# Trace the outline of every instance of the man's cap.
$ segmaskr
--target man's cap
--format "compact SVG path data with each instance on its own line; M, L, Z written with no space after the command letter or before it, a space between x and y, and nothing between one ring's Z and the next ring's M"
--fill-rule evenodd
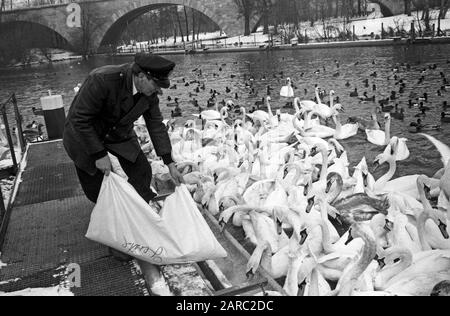
M151 53L138 53L135 57L135 64L146 74L151 76L158 85L162 88L170 88L170 83L169 76L173 70L176 64L173 62L158 55L155 55Z

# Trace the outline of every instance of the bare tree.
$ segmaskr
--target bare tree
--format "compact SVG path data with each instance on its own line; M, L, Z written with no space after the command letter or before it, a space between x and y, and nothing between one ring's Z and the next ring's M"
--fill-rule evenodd
M250 25L250 19L255 9L255 0L234 0L234 1L237 6L239 13L244 19L245 28L244 31L244 35L247 36L251 34Z

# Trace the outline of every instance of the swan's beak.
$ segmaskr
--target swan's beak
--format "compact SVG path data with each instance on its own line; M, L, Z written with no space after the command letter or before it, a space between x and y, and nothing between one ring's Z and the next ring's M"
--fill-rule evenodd
M304 195L304 196L308 196L309 192L309 183L307 183L304 187L304 193L303 191Z
M306 209L306 213L308 213L308 215L311 211L315 203L315 197L310 197L312 198L308 199L308 204Z
M327 183L326 189L325 192L327 194L330 192L331 188L334 183L334 182L331 178Z
M349 237L345 244L346 245L350 244L354 239L352 235L352 231L350 229L349 236Z
M439 220L440 224L439 223L439 228L443 237L447 240L450 239L450 237L447 231L447 225L443 223L443 222Z
M281 236L279 235L281 235L283 231L282 227L282 223L277 217L275 221L276 223L276 227L277 235Z
M364 173L362 175L363 179L363 183L364 187L367 187L368 185L368 174Z
M429 186L425 185L424 184L424 189L426 198L429 200L433 199L432 198L431 195L431 188Z
M373 164L374 170L375 171L379 168L380 164L378 160L376 160L376 162L375 160Z
M289 173L289 170L286 168L285 168L283 176L283 179L285 179Z
M394 223L386 219L384 228L387 232L391 232L392 231L394 227Z
M308 237L307 229L304 229L300 234L301 239L299 244L302 245L303 245Z
M246 275L247 279L252 279L255 275L252 270L250 270L246 272Z
M380 269L380 270L384 268L386 266L385 259L386 258L380 258L382 259L377 258L379 259L376 259L379 265Z

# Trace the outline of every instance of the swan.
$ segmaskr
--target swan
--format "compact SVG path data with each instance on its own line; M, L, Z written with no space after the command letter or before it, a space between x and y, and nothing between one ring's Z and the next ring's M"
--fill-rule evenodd
M361 255L355 259L346 267L339 280L335 290L331 291L327 296L352 296L359 279L369 266L375 257L376 253L376 241L372 231L367 224L356 223L351 226L351 229L349 235L349 240L359 238L363 239L364 245Z
M358 124L348 124L342 125L338 117L339 116L336 112L333 116L333 121L334 121L336 125L336 129L335 133L334 138L338 140L342 140L347 139L354 136L358 133L359 128Z
M315 107L315 111L317 112L319 116L325 119L331 118L336 112L342 110L342 106L343 105L339 104L334 105L334 99L335 91L331 90L330 93L330 106L321 103L318 88L316 88L316 97L318 101L318 102Z
M384 118L385 120L385 131L377 130L366 130L367 140L371 143L378 146L384 146L388 145L390 141L391 117L389 113L386 113Z
M255 274L260 265L262 257L266 249L270 248L272 253L276 253L288 246L289 240L285 234L278 235L274 225L273 224L273 220L269 217L263 214L254 211L250 211L249 214L252 223L256 234L256 238L258 242L254 251L251 257L248 262L247 267L247 274Z
M441 191L441 193L439 197L438 206L443 208L447 210L447 217L450 221L450 148L446 145L435 138L429 135L425 134L420 134L428 139L437 148L440 153L442 161L444 167L442 176L441 177L439 186Z
M247 116L248 117L254 121L257 120L261 122L271 122L271 118L273 118L273 114L270 110L267 112L260 110L258 110L250 114L246 114ZM269 102L271 101L270 97L267 97L265 100L267 105L269 105L270 106Z
M215 103L215 110L207 110L203 111L199 114L194 114L192 115L198 118L199 118L204 121L219 120L221 120L222 117L220 111L219 113L218 103Z
M417 217L417 226L420 242L424 251L434 249L450 249L450 240L448 222L446 218L440 210L433 210L425 192L425 187L429 188L426 184L428 178L425 176L420 176L417 180L417 184L419 191L420 197L423 207L423 212ZM431 218L431 222L427 220Z
M388 249L384 255L387 265L377 273L375 280L375 285L376 289L401 295L424 296L430 295L435 285L439 283L450 279L450 251L435 250L419 253L414 256L411 252L405 249L395 247Z
M300 135L304 137L313 137L326 138L330 138L334 136L335 134L335 130L331 128L324 126L321 125L315 126L306 131L303 128L300 124L298 119L295 115L293 119L293 124L295 128L299 131Z
M408 159L410 155L410 152L408 148L406 142L407 144L408 139L404 138L399 138L395 136L390 140L390 142L387 146L384 152L385 155L388 155L391 150L391 145L393 142L397 143L397 150L396 161L403 161Z
M294 91L292 87L292 83L290 78L287 78L287 85L282 87L281 91L280 92L280 96L282 97L289 98L293 98L294 96Z
M397 167L396 158L398 151L398 142L394 139L391 143L391 150L387 156L383 155L376 158L375 164L376 166L382 164L386 162L389 164L390 168L387 174L377 180L374 186L374 192L380 193L395 192L393 193L399 192L408 195L417 200L419 200L419 194L417 186L417 181L418 175L412 175L399 178L391 180L395 173Z

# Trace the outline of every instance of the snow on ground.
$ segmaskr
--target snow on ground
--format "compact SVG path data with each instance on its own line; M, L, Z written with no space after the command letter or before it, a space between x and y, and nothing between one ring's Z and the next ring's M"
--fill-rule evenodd
M1 269L2 268L7 266L7 264L2 263L1 258L1 251L0 253L0 271Z
M355 34L359 37L370 37L372 33L375 35L381 35L382 25L387 33L390 27L395 30L402 29L409 33L411 29L411 23L414 22L417 33L419 29L418 21L422 15L421 11L412 13L412 17L405 14L389 17L381 17L375 14L365 17L355 19L346 26L347 30L352 31L355 26ZM242 36L228 37L221 31L199 34L199 41L196 41L197 45L212 46L216 48L224 47L237 46L241 43L243 47L250 46L258 46L266 43L270 40L270 35L263 35L261 26L256 34L254 33L249 36ZM331 19L324 21L317 21L312 27L310 22L306 22L300 23L300 33L303 35L307 34L308 38L311 40L319 39L324 33L324 27L333 26L337 29L343 30L344 24L342 19ZM167 46L182 45L180 36L175 44L173 36L164 42L161 41L157 44L151 44L151 48L163 48ZM450 10L445 19L441 19L441 30L445 32L450 36ZM437 23L438 10L431 11L432 25L435 24L437 31L438 21ZM134 49L147 49L149 42L139 42L135 44ZM133 45L125 45L118 47L125 50L133 49ZM188 50L193 45L191 42L184 44Z

